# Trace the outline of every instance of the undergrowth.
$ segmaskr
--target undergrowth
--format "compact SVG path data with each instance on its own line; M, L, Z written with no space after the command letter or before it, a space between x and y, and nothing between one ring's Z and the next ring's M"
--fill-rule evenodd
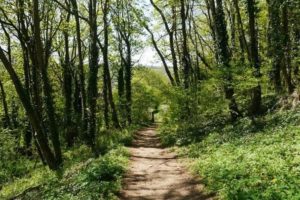
M171 124L161 129L161 136L165 145L172 145L176 144L180 146L178 151L181 156L190 158L191 162L191 168L194 172L202 177L205 184L210 192L216 192L220 199L229 199L286 200L300 200L300 115L297 111L292 111L269 114L254 121L245 118L234 124L222 123L211 123L207 122L207 127L200 123L197 125L181 124L172 126Z
M131 143L134 131L139 127L132 127L119 131L114 131L106 132L102 131L96 143L100 156L96 159L88 146L81 145L65 151L63 155L64 159L64 169L56 173L39 163L34 160L29 161L29 166L26 174L19 175L9 181L3 181L2 188L0 188L0 199L45 200L94 199L107 200L116 199L116 194L120 189L122 176L126 170L129 154L123 146ZM21 160L16 160L19 167L22 166ZM5 173L6 168L1 168L0 173ZM4 167L4 160L1 162ZM23 164L26 167L27 162ZM9 166L13 165L10 162Z

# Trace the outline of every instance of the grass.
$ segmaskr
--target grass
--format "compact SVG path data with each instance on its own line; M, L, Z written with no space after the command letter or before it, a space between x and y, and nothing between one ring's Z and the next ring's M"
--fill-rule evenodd
M90 158L85 161L77 162L66 168L63 176L59 176L54 172L49 170L45 167L34 170L31 174L26 177L21 178L3 187L0 193L0 199L9 199L17 197L24 200L43 199L47 200L82 199L104 199L106 200L115 199L115 195L121 187L121 179L124 172L126 171L129 155L125 148L119 147L111 150L103 156L96 158Z
M282 112L275 114L270 114L257 120L255 124L250 119L243 119L234 124L228 124L220 127L212 126L210 130L207 126L206 134L196 128L184 128L176 126L174 132L169 133L163 128L162 137L166 144L171 143L183 144L179 149L179 154L191 160L191 168L194 172L202 177L205 184L210 192L216 192L220 199L228 199L287 200L300 200L300 117L298 112ZM185 142L174 141L176 135L182 133L184 129L188 130L185 136L177 137L182 141L182 137Z
M97 140L97 146L102 155L98 158L94 158L90 148L84 145L81 145L64 152L64 170L59 172L54 172L43 166L39 163L33 168L28 169L28 173L5 182L0 190L0 199L12 199L16 198L26 200L34 200L43 199L47 200L92 199L98 199L109 200L116 199L115 194L121 189L121 181L123 173L126 171L129 155L125 148L123 146L131 143L132 137L132 133L139 127L130 127L130 128L119 131L102 132Z
M126 169L128 161L128 153L123 147L119 147L96 159L95 158L91 158L84 162L78 163L67 169L62 178L56 175L54 172L48 171L44 169L40 171L35 171L36 176L31 176L30 178L14 184L4 188L1 192L1 198L6 199L12 198L16 196L16 188L23 185L30 186L26 192L20 193L19 197L24 200L41 199L49 200L86 199L98 199L109 200L116 199L115 194L121 189L121 178ZM24 186L19 189L24 191Z

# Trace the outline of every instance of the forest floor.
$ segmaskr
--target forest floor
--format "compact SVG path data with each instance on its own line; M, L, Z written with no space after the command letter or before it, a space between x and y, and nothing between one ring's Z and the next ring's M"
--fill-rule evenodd
M170 149L162 147L159 138L156 133L156 126L151 126L153 127L146 128L136 133L133 143L129 150L131 154L130 164L130 168L123 180L123 189L119 195L121 200L205 200L213 199L213 196L205 194L203 190L204 186L199 178L197 178L188 173L184 166L177 158L176 154L170 151Z

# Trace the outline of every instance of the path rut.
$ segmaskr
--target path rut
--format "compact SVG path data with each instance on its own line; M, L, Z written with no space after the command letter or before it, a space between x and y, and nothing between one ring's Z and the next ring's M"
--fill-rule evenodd
M200 180L187 173L183 165L179 163L175 153L170 152L170 150L161 146L160 141L156 133L156 127L150 127L138 132L135 136L133 144L129 149L131 153L131 159L130 168L123 181L123 189L120 194L120 200L207 200L214 198L210 195L203 194L203 184L201 184Z

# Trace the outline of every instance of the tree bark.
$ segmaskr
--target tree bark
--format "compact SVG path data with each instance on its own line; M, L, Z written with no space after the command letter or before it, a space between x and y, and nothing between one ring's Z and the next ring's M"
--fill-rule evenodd
M5 54L2 48L0 46L0 59L9 74L12 81L14 85L18 95L25 109L30 122L36 132L35 133L41 152L47 163L50 169L56 170L60 167L57 163L57 161L48 144L48 141L41 125L41 118L39 118L33 106L31 105L29 96L28 94L22 85L21 81L20 80L8 59Z
M47 114L49 121L49 128L51 132L51 138L55 154L57 165L61 165L62 163L62 158L60 145L59 134L56 122L55 113L54 103L52 93L52 89L48 75L45 59L44 51L41 38L40 20L39 11L39 4L38 0L33 0L33 6L34 38L35 55L37 67L40 69L42 77L43 88L45 99L46 108Z
M282 93L281 73L282 59L284 56L282 49L281 29L280 8L281 4L281 0L276 1L270 0L268 0L269 20L269 47L270 55L272 63L271 80L273 83L276 93Z
M6 99L6 95L2 81L0 79L0 88L2 100L2 103L4 111L4 115L3 124L5 128L10 128L11 126L11 124L9 114L8 107Z
M126 114L128 125L131 125L132 121L131 111L132 101L132 89L131 85L132 75L132 67L131 50L131 45L129 40L128 40L124 43L126 43L127 51L127 61L125 67L125 85L126 91L125 89L126 97Z
M291 59L291 54L290 37L289 18L289 14L288 3L284 3L282 7L282 32L283 42L284 56L284 60L283 73L287 87L287 90L289 94L292 94L294 90L295 87L292 81L292 75Z
M88 142L91 147L92 147L93 151L95 151L94 147L95 143L96 131L96 109L98 93L98 82L97 84L98 76L98 72L99 66L98 64L99 50L97 46L97 37L98 39L97 30L97 1L95 0L89 0L89 24L90 28L89 39L90 44L89 45L89 65L88 86L87 101L89 110L88 133Z
M176 19L175 20L176 14L176 7L174 6L172 6L172 10L173 14L172 19L173 23L172 28L170 28L167 20L162 10L155 4L153 0L150 0L151 3L155 9L160 15L163 21L164 25L169 37L169 42L172 59L173 68L174 70L174 74L175 80L177 85L180 85L179 73L178 70L177 57L175 49L174 38L174 30L176 27L174 23Z
M232 75L230 71L230 56L228 44L228 36L225 18L225 15L223 9L223 4L222 0L216 0L216 4L215 15L213 16L214 20L215 27L216 33L216 41L218 49L217 53L218 55L218 63L221 68L223 77L224 85L225 98L229 100L229 109L232 121L235 121L241 114L238 108L235 97L234 96L234 89L232 83Z
M65 106L64 110L65 112L65 136L67 143L67 147L72 147L74 143L74 139L75 137L74 132L72 126L72 86L73 82L70 58L69 47L69 34L67 30L65 30L63 34L64 36L64 40L65 46L64 50L65 56L63 66L63 72L64 86ZM70 14L68 13L66 17L66 22L69 23L70 19Z
M166 73L172 85L174 86L176 85L173 77L170 71L164 56L160 50L158 46L153 33L150 29L147 24L144 24L145 29L147 30L151 37L151 40L154 47L160 58L162 62Z
M86 109L86 94L85 85L84 66L84 60L82 52L82 44L81 37L80 22L79 13L78 9L77 0L71 0L72 8L73 6L75 20L76 24L76 32L77 46L79 63L78 68L80 86L81 103L81 107L82 111L81 111L83 126L82 124L83 129L86 129L87 122Z
M260 74L260 64L258 46L257 30L256 25L256 13L255 0L247 0L247 6L249 21L249 25L250 45L250 51L251 59L249 60L254 70L253 76L257 79L259 79L261 75ZM252 100L250 104L249 111L250 115L254 116L260 114L261 110L261 87L259 82L258 85L252 88L251 91L251 100Z
M239 37L240 45L242 52L241 58L243 62L244 60L244 52L246 52L248 60L251 60L251 54L246 38L245 30L244 28L239 5L238 0L233 0L234 5L237 16L238 27Z
M103 11L104 34L104 43L102 47L103 61L103 72L105 77L104 81L106 82L107 88L107 95L109 103L111 108L112 116L112 120L115 128L120 128L120 126L117 112L113 97L112 90L111 79L109 67L108 53L109 41L108 42L109 32L108 16L109 8L109 0L104 0L102 7Z
M181 21L182 37L183 41L182 42L182 59L183 67L184 81L184 85L185 89L189 88L190 84L191 63L188 46L188 42L186 24L186 17L187 19L186 12L186 8L185 10L186 5L185 0L180 0L180 7Z

